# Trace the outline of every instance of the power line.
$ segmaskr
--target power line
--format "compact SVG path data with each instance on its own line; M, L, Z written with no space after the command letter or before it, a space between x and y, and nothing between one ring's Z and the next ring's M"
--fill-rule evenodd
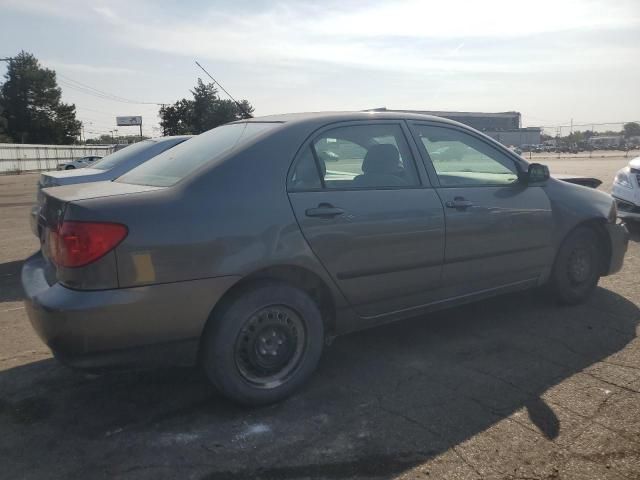
M138 101L119 96L96 88L84 83L80 82L62 74L58 73L60 83L65 86L74 90L99 98L116 102L133 104L148 105L154 105L159 106L167 103Z
M57 80L60 85L65 87L84 94L105 100L117 102L122 103L132 104L136 104L138 102L125 101L105 95L96 92L86 88L78 86L61 79Z
M59 78L58 81L61 84L77 91L101 98L125 103L133 103L130 100L117 97L117 96L104 92L98 90L91 87L85 86L82 84L78 84L71 80L67 80L66 78Z
M114 118L118 115L111 112L107 112L93 109L81 106L76 105L76 109L79 110L86 111L101 115L108 116Z

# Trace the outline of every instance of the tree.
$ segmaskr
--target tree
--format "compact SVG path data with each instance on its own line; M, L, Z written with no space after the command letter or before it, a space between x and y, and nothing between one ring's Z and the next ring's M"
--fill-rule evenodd
M4 111L4 115L7 121L7 134L15 140L24 143L37 143L68 144L73 143L80 133L81 123L75 118L75 105L61 102L61 91L56 82L56 76L55 71L41 67L38 61L32 54L23 51L10 60L4 82L0 89L0 105Z
M171 105L160 107L161 126L165 135L198 134L229 122L251 117L254 110L250 103L246 100L241 100L237 105L234 101L220 99L218 92L213 83L205 84L199 77L197 84L191 92L193 99L182 99Z
M98 137L94 138L89 138L84 142L88 145L96 145L115 144L113 143L122 144L129 144L136 143L140 141L150 138L145 136L141 137L138 135L129 135L123 136L119 135L114 137L110 134L103 134Z
M629 122L631 123L626 123L623 128L625 138L635 137L636 136L640 136L640 124L636 122Z
M12 140L6 132L7 130L8 122L6 118L4 117L1 99L0 100L0 143L8 143L12 142Z
M163 106L160 109L159 114L161 118L160 124L163 130L163 135L181 135L190 134L194 131L193 124L193 100L182 99L178 101L173 105Z

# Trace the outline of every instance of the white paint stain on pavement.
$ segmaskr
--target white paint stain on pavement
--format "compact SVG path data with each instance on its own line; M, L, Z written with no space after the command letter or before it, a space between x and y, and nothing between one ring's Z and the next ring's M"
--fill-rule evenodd
M183 445L191 443L199 439L201 434L193 433L163 433L152 443L156 446L162 446Z
M267 425L262 423L257 423L259 424L250 425L245 428L242 432L235 436L234 440L238 441L239 440L245 440L249 438L254 436L266 434L271 432L271 428Z

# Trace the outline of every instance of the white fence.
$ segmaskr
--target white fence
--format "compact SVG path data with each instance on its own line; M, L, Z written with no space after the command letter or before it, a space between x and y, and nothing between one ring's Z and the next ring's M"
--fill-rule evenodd
M0 144L0 174L7 173L14 173L26 171L32 171L55 170L58 164L81 158L87 156L105 156L113 152L114 145L63 146L59 145L13 144Z

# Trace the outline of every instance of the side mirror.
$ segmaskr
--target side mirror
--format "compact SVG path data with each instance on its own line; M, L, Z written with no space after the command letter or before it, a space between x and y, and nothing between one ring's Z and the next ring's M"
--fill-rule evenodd
M526 182L527 184L544 182L550 178L550 173L548 167L544 165L537 163L530 163L526 176Z

